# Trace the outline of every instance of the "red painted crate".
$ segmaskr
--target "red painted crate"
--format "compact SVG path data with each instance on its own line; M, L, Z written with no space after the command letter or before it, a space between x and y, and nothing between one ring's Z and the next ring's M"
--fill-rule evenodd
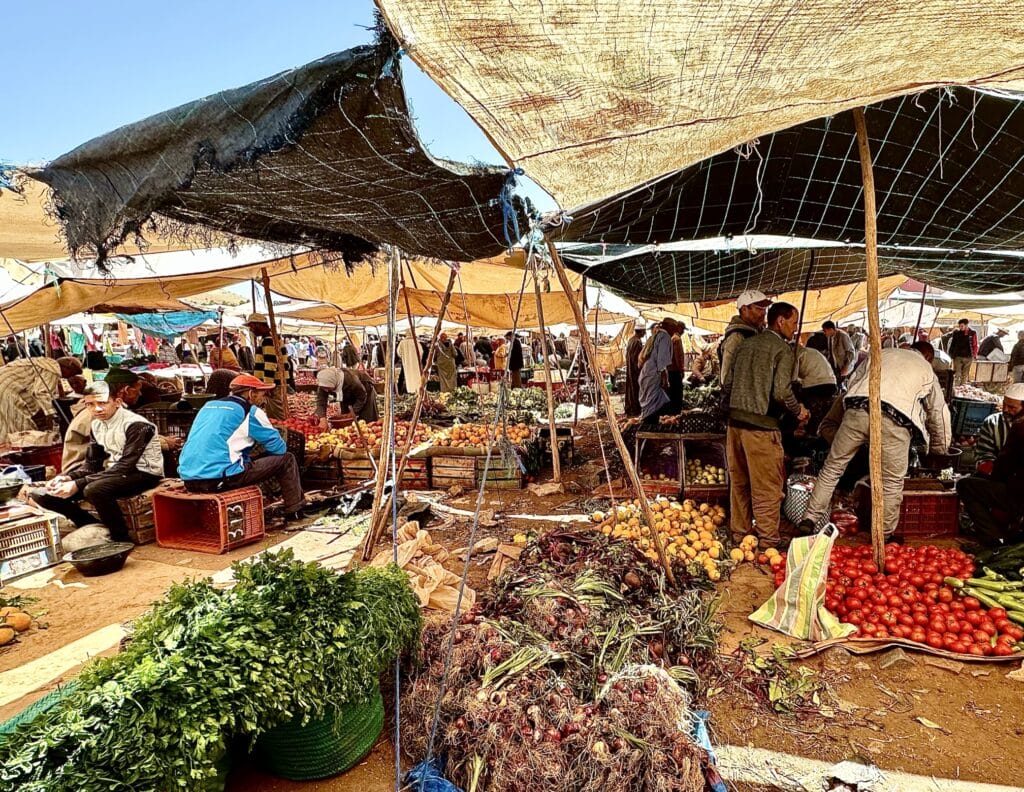
M160 547L218 554L263 539L265 532L262 493L258 487L247 487L210 494L189 493L182 487L164 487L153 493L153 511L156 528L156 542Z
M956 491L904 491L900 519L896 533L904 539L935 539L957 536L959 527L959 500Z

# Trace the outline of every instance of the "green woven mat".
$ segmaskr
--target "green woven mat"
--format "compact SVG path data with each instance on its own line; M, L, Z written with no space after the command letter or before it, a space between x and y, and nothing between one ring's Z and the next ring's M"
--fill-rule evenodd
M61 701L72 693L76 687L77 682L73 680L65 685L61 686L27 707L15 716L0 724L0 744L3 744L6 740L21 724L30 722L39 715L58 705Z
M269 772L285 779L299 781L316 780L339 774L351 768L369 752L382 731L384 717L383 700L378 687L367 704L347 705L321 719L302 726L299 719L271 729L258 738L254 752L260 765Z

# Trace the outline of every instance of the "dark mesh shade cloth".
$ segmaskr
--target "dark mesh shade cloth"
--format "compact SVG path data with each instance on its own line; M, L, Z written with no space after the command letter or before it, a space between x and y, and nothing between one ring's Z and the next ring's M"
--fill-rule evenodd
M861 281L867 276L864 249L852 248L785 249L753 253L746 251L649 251L608 260L584 255L589 252L597 253L601 246L561 252L567 267L632 299L653 303L698 302L732 299L746 289L758 289L770 294L803 289L820 289ZM907 274L934 287L979 293L1017 290L1024 281L1024 262L991 255L974 254L953 259L942 253L900 251L879 251L880 276Z
M349 262L361 259L385 242L410 253L466 262L496 254L505 249L502 208L498 199L506 179L503 168L462 166L432 158L423 148L411 122L397 62L385 46L364 46L342 52L241 88L226 91L153 116L90 141L31 175L51 186L72 254L96 253L101 259L121 241L140 230L152 214L257 240L310 245L341 252Z
M990 255L994 251L1010 253L1024 249L1024 113L1017 98L954 87L889 100L867 107L866 116L871 145L878 212L878 238L883 272L900 271L932 284L964 291L1011 290L1024 287L1024 268L1019 257ZM778 235L858 244L864 241L862 175L852 116L847 112L772 134L605 201L568 211L573 220L558 239L607 244L613 256L625 245L634 246L747 234ZM587 274L610 285L643 284L651 291L677 298L675 277L685 284L703 277L706 282L696 286L709 295L724 296L749 288L771 285L777 290L803 286L798 273L778 272L783 281L764 282L772 255L654 254L630 261L656 279L649 283L641 272L610 264ZM863 278L863 254L851 258L847 269L837 259L820 270L821 286ZM669 262L683 269L680 275L669 274ZM910 251L906 248L938 248L941 252Z

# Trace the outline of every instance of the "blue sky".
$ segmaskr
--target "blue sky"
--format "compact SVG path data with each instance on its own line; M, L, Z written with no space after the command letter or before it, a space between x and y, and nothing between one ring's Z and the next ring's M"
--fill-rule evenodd
M6 122L0 129L0 161L15 164L37 164L53 158L98 135L160 111L227 88L239 86L330 53L372 41L373 6L371 0L304 0L289 4L274 1L177 0L167 5L124 0L36 0L4 4L4 69L0 71L0 96ZM433 155L456 160L501 164L501 159L471 118L408 59L402 64L410 102L422 140ZM527 182L523 190L545 209L553 205L539 189Z

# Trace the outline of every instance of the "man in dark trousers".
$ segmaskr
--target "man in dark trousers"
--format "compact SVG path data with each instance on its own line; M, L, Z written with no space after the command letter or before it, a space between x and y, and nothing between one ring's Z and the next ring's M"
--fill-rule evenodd
M508 358L508 367L511 378L511 388L519 388L523 387L521 372L524 366L524 359L522 345L519 337L510 331L505 334L506 343L510 344Z
M1024 418L1013 422L1004 445L993 463L990 475L974 474L960 480L956 487L964 508L971 520L973 533L982 544L996 546L1003 543L1009 544L1020 539L1021 516L1024 512Z
M965 318L959 320L957 329L950 334L948 342L948 353L953 361L954 378L955 384L964 384L969 380L971 364L978 354L978 340L976 332L969 327L969 321Z
M639 397L639 378L640 368L639 357L643 347L646 330L643 326L635 329L634 334L627 344L626 351L625 413L628 416L639 416L641 412Z

